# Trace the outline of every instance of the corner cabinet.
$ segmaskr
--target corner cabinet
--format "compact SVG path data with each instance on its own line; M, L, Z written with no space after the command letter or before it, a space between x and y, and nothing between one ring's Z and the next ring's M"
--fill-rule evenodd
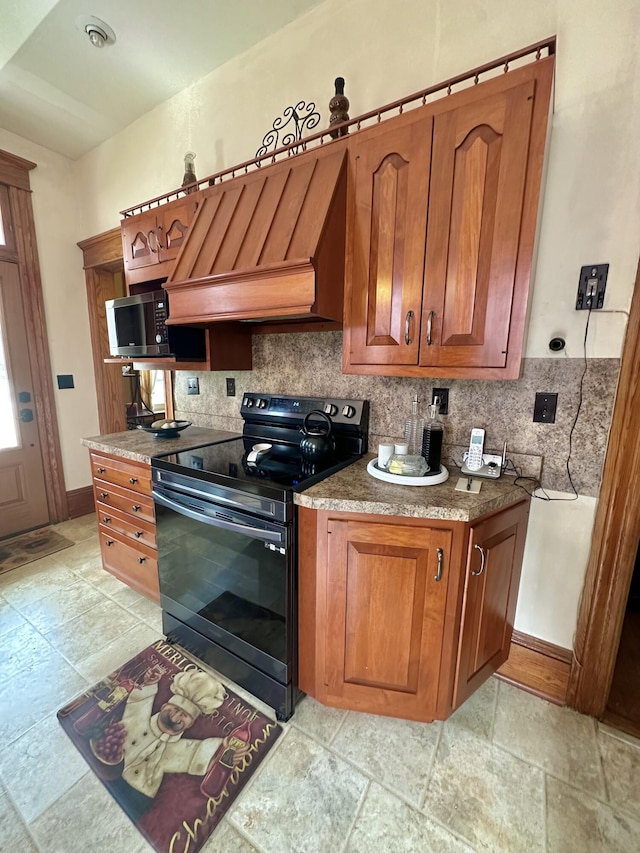
M423 721L446 718L475 691L508 658L520 576L529 509L528 499L471 523L339 513L299 508L300 532L299 585L299 687L329 706Z
M151 494L151 465L91 451L90 455L95 503L103 568L123 582L154 601L159 602L159 592L155 514L154 503Z
M348 203L348 231L343 369L344 373L491 379L517 378L519 374L553 76L553 56L442 98L355 135L350 148L354 175Z

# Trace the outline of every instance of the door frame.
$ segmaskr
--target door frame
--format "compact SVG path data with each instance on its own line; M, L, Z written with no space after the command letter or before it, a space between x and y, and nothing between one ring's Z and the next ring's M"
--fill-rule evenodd
M592 537L590 554L580 602L567 699L569 706L598 718L604 714L610 692L640 535L640 501L637 494L637 484L640 480L640 319L640 265L639 261L622 355L619 378Z
M17 255L17 265L23 299L23 308L28 338L30 342L30 367L34 397L34 407L38 424L50 522L55 523L65 520L69 517L58 425L42 288L32 204L29 173L37 164L0 149L0 183L8 185L11 222Z

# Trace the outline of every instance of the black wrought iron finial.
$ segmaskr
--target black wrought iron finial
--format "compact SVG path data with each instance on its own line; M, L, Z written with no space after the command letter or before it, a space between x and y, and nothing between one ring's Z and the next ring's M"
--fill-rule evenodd
M312 130L319 124L320 115L316 110L316 104L311 102L298 101L295 106L288 106L283 110L283 114L275 119L270 130L264 135L261 146L256 153L256 158L262 157L270 151L302 140L303 132ZM298 152L298 146L294 146L291 150L293 154Z
M349 120L349 100L344 94L345 79L341 77L335 78L335 93L329 103L330 116L329 125L339 124ZM333 130L330 130L330 135L334 138L348 134L348 127Z

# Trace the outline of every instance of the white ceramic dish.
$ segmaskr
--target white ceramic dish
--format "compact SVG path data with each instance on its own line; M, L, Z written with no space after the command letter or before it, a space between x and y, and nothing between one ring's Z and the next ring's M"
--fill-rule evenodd
M367 468L367 472L373 477L384 481L401 485L412 486L430 486L439 484L445 482L449 476L448 470L441 465L439 474L428 474L420 476L412 476L390 473L378 467L377 458L369 461Z

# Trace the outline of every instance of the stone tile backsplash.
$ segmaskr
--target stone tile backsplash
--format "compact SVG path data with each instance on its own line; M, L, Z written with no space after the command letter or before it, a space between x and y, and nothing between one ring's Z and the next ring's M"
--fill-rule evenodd
M450 454L457 462L460 449L467 446L471 427L483 427L486 431L485 450L499 453L506 439L508 454L541 457L542 483L546 488L572 493L567 471L569 437L581 399L580 413L571 439L571 477L580 495L597 496L620 367L617 359L588 359L586 374L584 360L559 357L544 359L525 359L521 379L513 381L448 380L346 375L341 372L342 332L319 332L255 335L253 342L253 371L234 372L175 373L176 417L191 420L195 425L238 431L243 427L239 412L243 392L257 392L362 398L371 400L370 449L375 450L377 442L401 436L414 393L426 404L430 402L433 387L449 387L449 414L443 418L446 445L452 448ZM559 394L555 424L532 423L534 402L537 391ZM187 395L187 378L190 374L200 376L200 395ZM236 379L236 397L226 397L226 376Z

